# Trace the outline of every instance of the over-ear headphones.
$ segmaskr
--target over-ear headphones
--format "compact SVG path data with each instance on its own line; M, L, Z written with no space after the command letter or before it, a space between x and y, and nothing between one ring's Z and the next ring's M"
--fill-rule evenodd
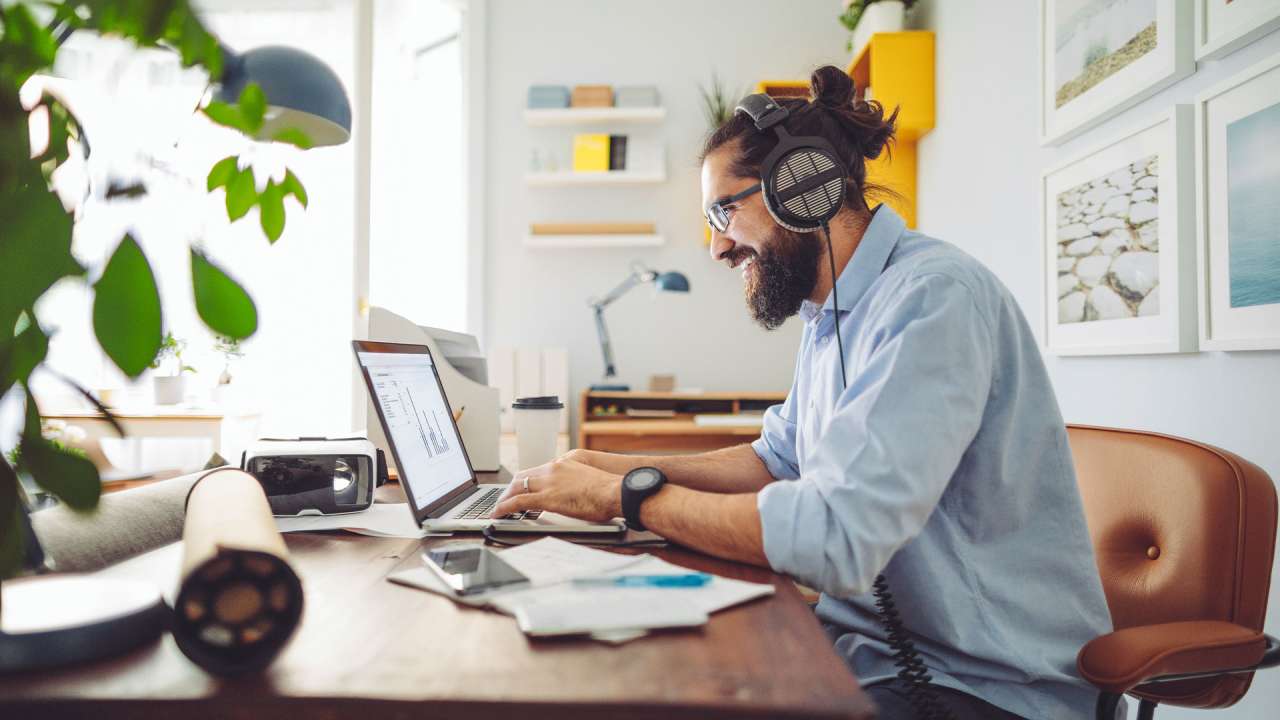
M839 212L845 196L848 172L844 163L827 140L816 136L791 136L782 124L790 113L767 94L757 93L743 98L734 111L748 114L758 131L764 132L772 128L778 137L779 143L765 158L761 167L762 194L766 208L780 226L796 232L812 232L824 226Z

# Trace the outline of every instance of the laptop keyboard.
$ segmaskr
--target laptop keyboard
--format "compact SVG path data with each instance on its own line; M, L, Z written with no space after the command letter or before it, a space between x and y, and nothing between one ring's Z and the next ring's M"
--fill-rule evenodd
M488 518L502 493L503 488L494 488L477 497L470 506L457 515L456 519L468 520L473 519ZM542 510L528 510L506 515L501 519L512 520L526 519L531 520L536 519L541 515Z

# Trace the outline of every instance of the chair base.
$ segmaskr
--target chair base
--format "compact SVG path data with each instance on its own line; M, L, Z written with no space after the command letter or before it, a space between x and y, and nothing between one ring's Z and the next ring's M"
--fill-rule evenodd
M1096 720L1115 720L1118 707L1123 695L1109 692L1101 692L1096 705ZM1141 699L1139 705L1137 720L1153 720L1158 703L1145 699Z

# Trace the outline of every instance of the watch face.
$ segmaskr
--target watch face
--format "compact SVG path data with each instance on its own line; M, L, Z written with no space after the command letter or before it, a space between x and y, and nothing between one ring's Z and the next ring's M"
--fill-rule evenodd
M649 468L642 468L633 471L625 477L625 481L628 487L634 490L641 491L651 488L659 482L660 477L657 471Z

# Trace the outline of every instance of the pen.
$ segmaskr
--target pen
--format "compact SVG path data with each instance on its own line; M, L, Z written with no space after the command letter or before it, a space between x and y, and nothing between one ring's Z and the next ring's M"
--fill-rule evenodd
M627 575L611 577L590 577L573 579L572 583L577 586L649 587L700 587L710 582L713 576L705 573L690 573L688 574L656 575Z

